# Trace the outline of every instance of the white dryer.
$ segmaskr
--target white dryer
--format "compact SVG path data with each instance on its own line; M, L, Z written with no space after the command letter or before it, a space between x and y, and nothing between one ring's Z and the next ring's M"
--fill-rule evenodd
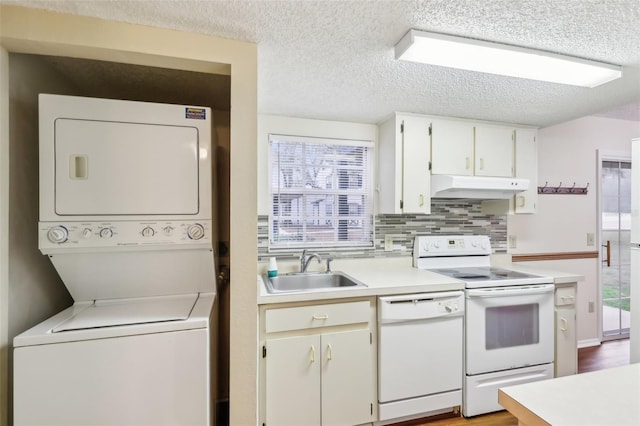
M211 158L211 109L199 107L50 95L39 96L40 130L40 202L39 249L49 257L74 299L74 305L14 338L14 425L155 425L159 424L206 425L214 423L215 271L212 239Z

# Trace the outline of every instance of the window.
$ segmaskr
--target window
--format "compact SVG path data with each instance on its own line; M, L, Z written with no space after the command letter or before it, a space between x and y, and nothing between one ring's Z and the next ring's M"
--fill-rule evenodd
M316 138L270 134L269 138L270 148L270 192L271 205L269 225L269 246L274 249L289 248L373 247L373 142L366 141Z

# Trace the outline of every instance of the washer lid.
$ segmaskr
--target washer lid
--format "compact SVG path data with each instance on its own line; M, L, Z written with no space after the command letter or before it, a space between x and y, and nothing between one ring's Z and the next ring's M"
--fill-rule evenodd
M166 296L142 298L124 299L97 300L71 317L52 329L53 333L75 330L79 330L148 323L184 320L188 319L199 294L187 294L189 295Z

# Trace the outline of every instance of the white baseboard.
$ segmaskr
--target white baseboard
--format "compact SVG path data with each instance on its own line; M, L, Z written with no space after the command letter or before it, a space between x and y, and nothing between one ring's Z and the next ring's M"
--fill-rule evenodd
M578 341L577 346L578 349L581 348L596 346L599 346L601 343L600 339L594 338L593 339L589 339L583 340Z

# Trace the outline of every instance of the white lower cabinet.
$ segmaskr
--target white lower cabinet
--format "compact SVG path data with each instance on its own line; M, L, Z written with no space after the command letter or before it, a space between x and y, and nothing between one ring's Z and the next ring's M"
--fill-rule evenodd
M353 425L372 422L378 419L374 405L377 399L375 369L375 339L370 325L376 314L369 301L277 308L276 315L269 315L270 307L264 311L262 370L261 424L266 426L287 425ZM286 330L282 330L281 321L290 315L291 320ZM269 318L279 323L275 328L269 325ZM278 332L266 332L271 329Z
M576 283L562 285L557 285L555 292L555 358L554 362L555 372L555 377L577 374L577 348L576 315L575 301L576 293Z
M271 339L267 340L266 347L267 359L265 363L266 375L266 387L265 391L266 405L266 425L317 425L321 424L320 391L320 362L319 358L320 342L320 335L287 338Z

